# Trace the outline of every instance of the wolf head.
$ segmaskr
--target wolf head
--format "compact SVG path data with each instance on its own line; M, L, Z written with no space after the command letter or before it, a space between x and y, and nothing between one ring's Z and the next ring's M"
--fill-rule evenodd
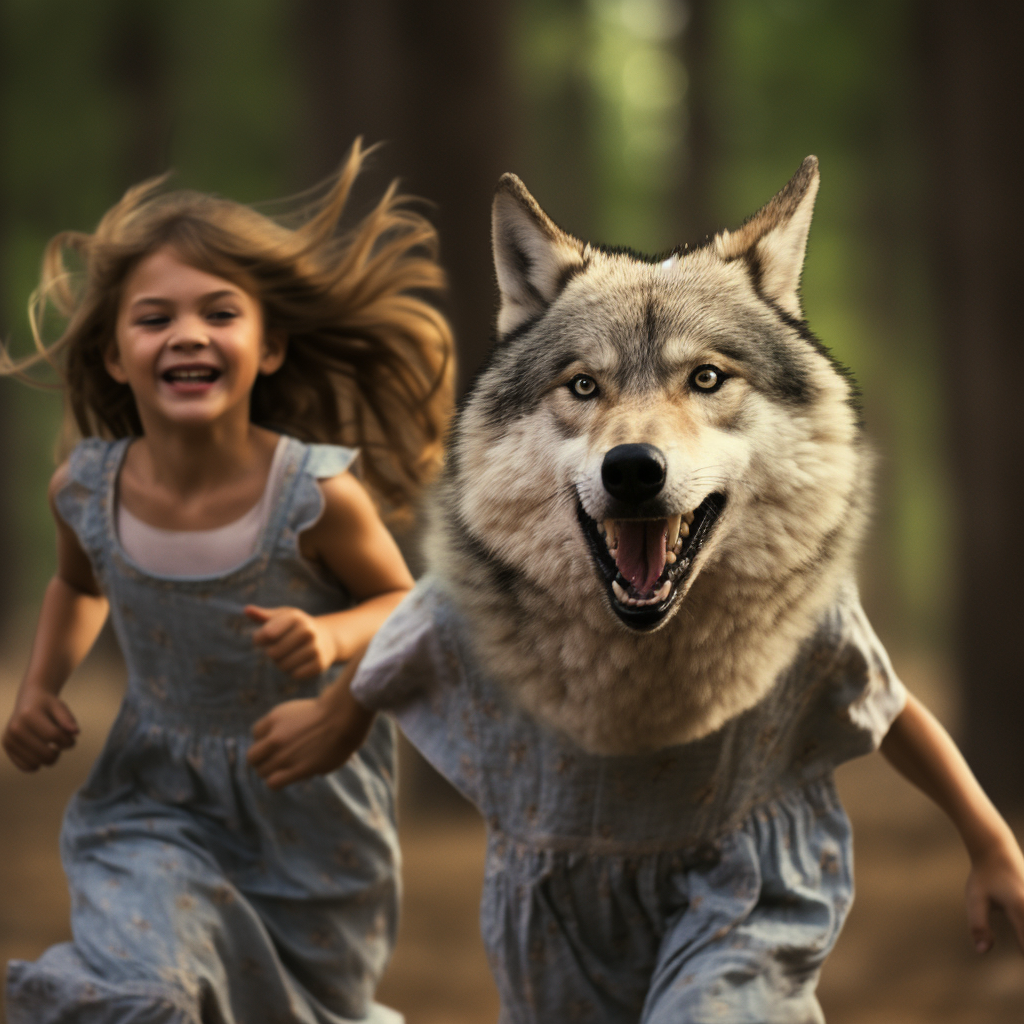
M704 247L655 260L589 246L554 225L514 174L501 178L493 205L493 247L500 297L496 345L455 421L444 477L435 500L428 558L470 621L475 645L484 665L534 712L592 750L608 752L648 749L700 737L759 700L791 660L849 575L866 514L868 458L861 440L852 383L805 326L798 287L819 177L816 158L809 157L782 191L736 232L723 231Z

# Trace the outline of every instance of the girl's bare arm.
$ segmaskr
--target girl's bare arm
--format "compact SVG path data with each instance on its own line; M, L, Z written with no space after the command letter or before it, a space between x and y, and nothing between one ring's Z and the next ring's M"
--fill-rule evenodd
M324 512L316 524L300 537L301 551L308 559L322 563L358 602L350 609L315 617L293 607L266 609L248 606L245 612L262 625L254 632L254 640L281 669L300 679L314 677L335 662L348 660L367 645L381 624L414 584L396 544L379 517L367 492L351 473L344 473L321 484L325 500Z
M322 484L326 505L321 519L301 537L303 555L321 562L359 602L351 609L316 617L295 608L262 609L250 605L245 612L261 624L253 638L281 669L300 679L313 677L338 661L348 662L343 673L316 697L282 702L255 724L248 760L273 789L338 767L358 748L371 726L374 715L361 707L349 694L349 684L364 650L381 624L414 584L412 578L391 535L384 526L363 486L348 472Z
M993 941L988 915L992 906L1000 907L1010 920L1020 945L1024 951L1024 856L1011 830L982 789L953 740L942 726L916 698L910 696L904 710L894 722L881 747L883 753L892 765L947 813L960 833L970 857L972 866L967 885L967 907L970 930L978 952L988 951Z
M2 745L13 763L23 771L32 771L55 762L63 749L73 746L78 729L74 716L58 695L69 675L90 650L107 616L108 605L97 584L89 561L74 533L60 517L54 505L54 496L62 483L65 469L61 467L54 475L50 488L50 504L57 526L57 570L46 589L28 668L21 685L12 715L3 734Z

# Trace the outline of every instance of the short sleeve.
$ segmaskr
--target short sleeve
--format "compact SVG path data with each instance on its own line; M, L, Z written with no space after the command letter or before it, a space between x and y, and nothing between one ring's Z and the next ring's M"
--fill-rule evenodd
M388 711L421 754L470 801L480 807L481 795L480 750L477 741L479 731L474 724L481 716L461 644L458 617L436 583L426 576L389 617L370 644L350 688L356 699L370 709Z
M802 692L790 739L790 768L805 782L849 760L876 751L890 726L905 706L906 692L862 608L852 585L840 598L800 662L794 678Z
M315 479L328 479L342 473L351 468L359 453L358 449L326 444L309 444L305 470Z
M892 667L888 654L872 628L858 601L848 612L848 648L862 655L865 681L858 696L848 706L848 715L852 726L870 736L872 749L878 748L893 722L904 709L907 698L906 689Z
M348 470L358 455L358 449L325 444L306 444L290 437L287 441L291 447L288 464L285 470L285 487L292 476L298 475L292 500L282 505L282 514L286 516L289 529L283 533L281 539L288 545L294 545L299 534L314 525L322 515L325 507L325 499L317 481L333 478Z
M434 615L436 598L428 581L419 583L391 614L377 633L369 646L351 686L351 692L364 706L376 710L389 710L399 707L414 696L430 693L442 679L444 659Z

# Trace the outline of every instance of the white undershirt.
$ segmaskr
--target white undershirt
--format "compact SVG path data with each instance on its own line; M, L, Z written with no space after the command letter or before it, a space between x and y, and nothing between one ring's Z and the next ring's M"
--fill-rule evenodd
M118 537L122 548L132 561L142 569L163 576L180 578L223 574L241 565L255 552L257 543L275 505L281 486L285 463L286 437L282 435L277 443L264 490L258 502L240 518L223 526L211 529L186 531L168 530L147 524L133 515L118 501L116 516Z

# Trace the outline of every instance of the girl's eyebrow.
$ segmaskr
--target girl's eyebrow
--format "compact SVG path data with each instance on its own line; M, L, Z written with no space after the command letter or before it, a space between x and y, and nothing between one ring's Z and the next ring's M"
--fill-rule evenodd
M171 298L160 296L142 296L132 301L131 306L133 307L141 305L165 305L173 302ZM239 294L235 289L222 289L199 296L199 301L202 302L214 301L221 298L228 297L233 297Z

